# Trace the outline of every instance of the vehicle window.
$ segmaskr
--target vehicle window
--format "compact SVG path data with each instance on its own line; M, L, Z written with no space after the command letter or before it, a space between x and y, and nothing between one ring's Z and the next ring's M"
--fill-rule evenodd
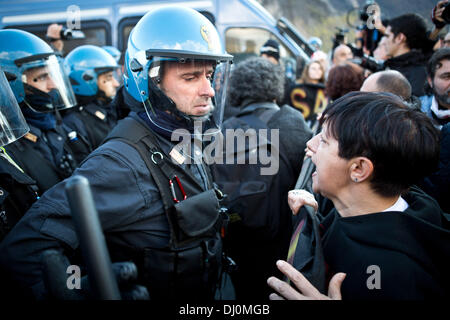
M64 41L64 55L66 55L73 49L81 45L87 44L98 45L96 46L111 45L111 29L109 23L106 21L102 20L100 21L83 21L81 27L81 31L83 31L85 35L85 39L80 39ZM36 35L42 39L47 42L46 35L48 24L41 24L37 25L27 25L9 26L5 28L10 28L19 29L27 31ZM65 27L65 23L60 23L64 25Z
M123 49L125 52L128 42L128 38L131 31L134 27L134 25L128 25L123 28L122 37L124 46Z
M259 56L259 50L268 39L273 39L280 43L280 60L286 72L289 77L295 76L296 64L296 59L293 53L286 47L283 44L274 34L267 30L259 28L228 28L225 33L225 37L226 49L228 53L234 56L233 63L237 63L248 58Z
M65 41L65 43L64 50L65 54L69 53L71 50L81 45L89 44L93 45L102 46L107 45L106 34L106 30L102 28L98 28L86 29L87 28L81 30L85 33L86 38L85 39Z
M121 20L118 25L118 49L122 52L121 59L118 63L123 64L124 62L124 54L126 50L128 42L129 35L131 31L137 23L140 20L141 16L138 16L134 17L128 17Z

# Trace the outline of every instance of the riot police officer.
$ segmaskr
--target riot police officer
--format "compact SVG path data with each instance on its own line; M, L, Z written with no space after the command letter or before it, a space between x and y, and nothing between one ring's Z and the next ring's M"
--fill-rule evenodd
M225 52L216 29L209 20L193 9L169 6L152 10L140 20L130 34L125 60L124 100L130 103L131 114L118 123L102 145L92 152L74 174L81 175L88 179L111 256L112 261L134 261L139 271L139 281L148 287L151 299L213 299L218 281L222 258L221 228L225 217L220 208L221 193L212 182L209 169L203 160L202 143L220 130L224 99L214 99L226 96L213 91L212 82L216 80L215 70L220 67L221 81L227 81L232 57ZM0 262L24 288L32 288L41 295L45 293L39 259L40 254L47 248L56 248L73 258L79 246L64 191L64 183L61 182L45 193L0 245ZM216 87L226 91L226 82Z
M116 47L112 46L102 46L102 50L103 49L109 53L115 59L118 64L119 62L121 57L121 53Z
M10 88L3 71L0 71L0 173L0 241L1 241L39 196L39 190L34 180L27 175L23 170L9 155L3 147L19 139L29 131L29 127L26 122L21 112L13 93Z
M81 130L80 134L87 137L93 149L97 148L109 132L115 125L117 121L117 115L114 109L109 104L116 94L117 88L119 85L116 74L119 67L113 57L103 49L99 47L91 45L83 45L72 50L64 59L64 66L71 83L78 102L78 107L69 109L63 118L64 123L74 130Z
M48 44L33 34L21 30L9 29L0 31L0 65L9 77L11 87L20 106L23 114L30 128L30 132L25 135L23 139L8 146L7 150L14 160L34 179L42 190L46 190L59 181L71 175L77 164L91 151L88 142L74 130L64 125L58 111L76 106L76 100L68 80L61 66L61 60Z

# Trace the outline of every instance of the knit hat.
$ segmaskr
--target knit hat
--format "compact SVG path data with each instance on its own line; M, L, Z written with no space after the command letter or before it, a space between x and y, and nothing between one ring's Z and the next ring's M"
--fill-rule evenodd
M260 52L260 54L265 54L273 57L278 61L280 57L279 44L278 42L272 39L270 39L261 47Z

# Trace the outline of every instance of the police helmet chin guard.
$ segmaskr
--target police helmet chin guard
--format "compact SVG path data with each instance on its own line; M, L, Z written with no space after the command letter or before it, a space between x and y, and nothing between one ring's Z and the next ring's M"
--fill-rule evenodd
M126 90L136 101L141 101L151 122L159 128L168 132L172 132L174 128L167 125L167 115L184 129L188 129L195 135L211 135L220 131L223 115L227 84L232 58L223 48L218 32L208 19L198 12L189 8L168 6L155 9L147 13L136 25L130 34L125 59L125 67L124 82ZM200 133L197 128L193 132L195 122L200 122L202 127Z
M62 59L51 48L46 42L31 33L20 30L10 29L5 30L0 30L0 65L5 72L14 76L10 81L10 85L18 103L24 102L33 107L33 110L39 112L51 112L56 109L60 110L70 108L76 105L76 99L67 76L64 71L62 64ZM34 104L36 98L42 103ZM32 87L37 90L29 90Z
M0 146L2 147L17 140L26 134L30 130L28 125L26 122L9 84L3 71L0 71Z

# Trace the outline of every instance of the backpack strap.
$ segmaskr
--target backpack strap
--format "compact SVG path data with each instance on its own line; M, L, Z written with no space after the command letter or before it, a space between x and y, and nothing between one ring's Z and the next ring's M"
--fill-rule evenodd
M258 110L254 113L255 109L249 109L249 113L245 112L241 116L237 116L237 118L242 120L246 122L251 128L258 129L271 129L268 127L268 123L274 115L278 113L282 109L278 108L261 108L263 111ZM283 159L284 163L292 170L291 164L287 158L285 152L281 143L280 142L278 147L279 151L279 157ZM271 146L272 144L271 138L267 137Z
M179 165L174 164L172 160L169 160L169 157L166 155L157 163L160 169L167 179L171 180L178 171ZM152 151L157 152L162 149L159 144L154 134L149 134L142 139L143 143ZM195 185L200 189L204 189L198 182L191 172L188 170L183 170L184 179L189 179L189 182ZM207 175L208 181L208 185L211 186L212 184L212 179L209 171L205 169Z
M215 206L219 206L218 202L217 191L210 189L206 190L189 172L173 162L162 150L153 132L143 123L141 119L130 116L120 121L104 141L119 140L124 142L136 149L145 163L159 190L170 228L170 247L177 249L191 242L199 241L202 236L196 237L194 232L208 232L222 221L217 211L217 215L210 212L220 209ZM181 197L177 195L175 189L177 189ZM210 193L214 192L215 197Z
M256 105L252 106L246 107L243 112L236 116L237 118L244 119L252 126L257 125L260 127L267 127L267 124L270 120L280 109L279 107L263 108L259 107ZM257 121L251 121L255 119Z
M181 169L179 165L175 164L163 151L156 137L153 133L139 118L132 116L122 119L110 133L104 142L114 139L120 140L130 145L136 149L145 163L157 186L161 194L166 212L174 206L174 189L171 188L171 184L177 184L177 181L173 181L175 177L185 181L199 191L205 191L204 189L190 171ZM206 169L209 186L213 186L211 175Z
M167 179L163 174L161 168L156 164L164 157L162 153L158 151L157 147L147 140L146 144L142 143L142 140L152 133L139 121L131 117L127 117L118 122L118 123L106 138L103 143L105 143L110 140L119 140L124 142L136 149L145 163L159 190L164 206L165 212L168 213L171 206L173 206L173 201L164 183L165 181L167 184ZM148 152L150 151L151 154L150 158Z

